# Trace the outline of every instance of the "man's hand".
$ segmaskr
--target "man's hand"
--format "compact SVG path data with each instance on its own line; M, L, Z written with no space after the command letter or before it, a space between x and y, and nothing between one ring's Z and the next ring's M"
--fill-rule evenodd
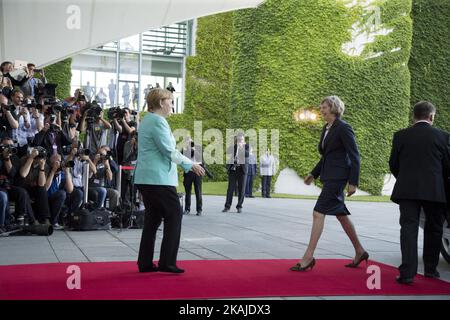
M192 168L191 170L198 176L203 176L205 175L205 171L203 167L198 164L193 164Z
M44 158L40 159L39 162L40 170L44 170L45 169L46 159Z
M61 162L59 161L55 161L52 166L52 171L54 172L58 171L61 166Z
M349 184L348 186L348 190L347 197L349 197L353 195L356 191L357 187L354 185Z
M78 149L74 147L71 149L70 155L73 157L75 157L78 152Z
M310 185L314 180L314 176L310 174L309 174L304 178L304 182L306 185Z
M34 159L39 155L39 151L37 149L33 149L30 155L31 158Z

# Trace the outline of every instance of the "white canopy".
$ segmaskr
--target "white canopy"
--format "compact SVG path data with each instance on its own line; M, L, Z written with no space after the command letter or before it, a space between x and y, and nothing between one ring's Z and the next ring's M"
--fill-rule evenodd
M71 56L81 51L152 29L156 29L166 25L216 13L245 8L255 7L265 0L0 0L0 61L11 61L18 60L32 62L39 66L47 65Z

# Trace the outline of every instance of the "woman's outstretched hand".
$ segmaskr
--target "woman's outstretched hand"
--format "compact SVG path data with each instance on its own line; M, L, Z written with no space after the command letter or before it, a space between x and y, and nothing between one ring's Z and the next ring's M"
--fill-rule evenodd
M193 164L192 168L191 170L198 176L204 176L205 174L205 170L201 165L197 164Z
M304 182L306 185L310 185L313 182L314 178L314 176L310 174L309 174L304 178Z
M354 185L349 184L348 186L348 190L347 197L349 197L353 195L356 191L357 187Z

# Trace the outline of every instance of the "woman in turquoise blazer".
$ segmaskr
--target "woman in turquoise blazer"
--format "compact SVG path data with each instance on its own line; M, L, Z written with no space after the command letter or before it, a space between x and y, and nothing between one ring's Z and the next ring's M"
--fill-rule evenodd
M179 247L181 230L182 211L176 189L178 182L177 169L176 165L180 165L186 172L192 171L201 177L206 173L201 166L196 164L176 150L176 142L166 118L171 113L173 104L173 94L167 90L158 88L152 90L147 97L148 113L141 122L138 133L138 154L134 178L134 183L142 194L145 207L145 216L144 225L137 264L140 272L153 272L157 271L177 273L181 273L185 271L177 267L176 262ZM154 249L156 233L164 218L164 233L162 241L158 266L153 263Z

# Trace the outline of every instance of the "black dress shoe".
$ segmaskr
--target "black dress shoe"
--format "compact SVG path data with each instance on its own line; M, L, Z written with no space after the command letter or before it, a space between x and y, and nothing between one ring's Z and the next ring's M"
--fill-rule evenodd
M143 267L138 266L139 272L143 273L148 272L156 272L158 271L158 267L154 264L153 263L152 267L149 268Z
M229 208L225 208L221 211L224 213L229 211Z
M185 210L184 213L184 215L188 215L190 212L190 210Z
M199 216L203 215L202 214L202 211L197 211L196 215Z
M406 278L399 276L397 276L396 281L401 284L412 284L413 282L413 278Z
M181 269L175 266L171 266L163 267L160 266L158 269L158 271L162 272L175 273L183 273L185 272L184 269Z
M433 271L435 272L425 272L424 275L427 279L428 278L436 279L440 278L440 273L437 271Z
M237 208L237 213L241 213L242 211L242 209L240 207L238 210Z

